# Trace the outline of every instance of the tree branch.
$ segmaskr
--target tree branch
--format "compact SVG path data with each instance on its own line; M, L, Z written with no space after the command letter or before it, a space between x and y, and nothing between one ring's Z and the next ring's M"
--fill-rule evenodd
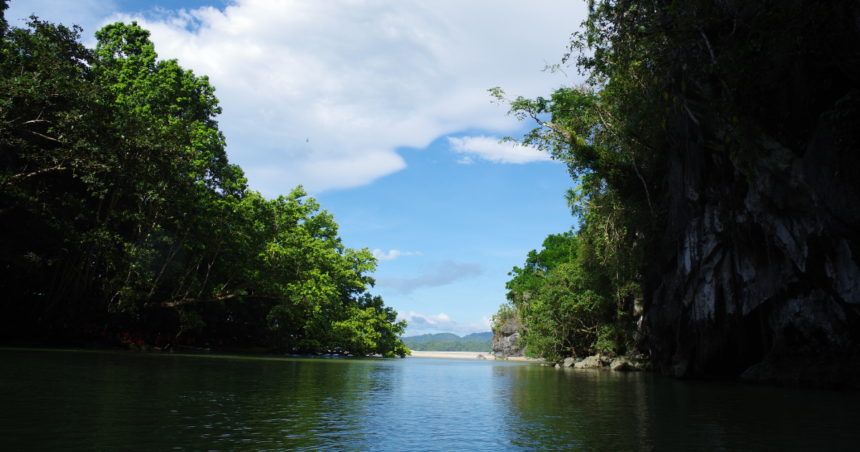
M285 297L253 295L243 295L234 293L232 294L202 298L189 298L172 301L166 301L159 303L146 303L143 307L153 307L158 306L171 308L175 308L183 305L219 301L235 298L241 296L247 296L251 298L268 299L273 299L278 300Z
M25 131L41 137L58 143L62 143L62 142L54 138L29 130L23 130Z
M69 167L57 167L47 168L25 174L20 174L12 176L5 180L0 186L0 187L5 186L11 185L25 179L39 175L45 173L56 171L63 171L71 169Z

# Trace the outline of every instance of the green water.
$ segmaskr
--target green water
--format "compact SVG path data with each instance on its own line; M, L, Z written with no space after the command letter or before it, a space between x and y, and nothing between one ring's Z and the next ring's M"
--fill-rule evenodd
M557 369L524 363L413 358L401 359L267 358L68 351L0 350L0 450L112 451L117 450L496 450L860 450L860 395L851 393L748 387L724 384L677 382L651 374Z

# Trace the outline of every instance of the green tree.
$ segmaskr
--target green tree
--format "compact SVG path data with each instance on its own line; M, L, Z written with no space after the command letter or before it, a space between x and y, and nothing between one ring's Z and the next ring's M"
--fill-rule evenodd
M542 340L546 350L565 350L569 336L559 328L564 322L551 316L572 312L587 328L601 331L592 348L622 350L631 340L633 314L648 309L642 287L656 287L667 264L663 246L668 246L704 198L724 209L733 209L761 171L759 159L767 142L778 142L801 153L821 119L839 121L839 130L853 130L847 118L856 118L857 93L853 75L857 72L856 29L846 18L857 18L856 3L813 1L765 2L688 0L682 1L590 0L588 17L573 37L561 64L546 69L564 72L569 64L585 77L585 84L559 87L547 98L530 99L507 95L500 87L489 90L495 102L508 105L510 114L538 125L520 140L507 139L542 149L566 165L577 187L566 194L573 212L579 219L577 262L544 279L533 280L528 305L503 306L503 311L517 312L526 324L556 325L529 330L525 340ZM595 305L598 299L612 300L616 306L598 320L572 307ZM730 233L737 244L751 234L750 226L737 224ZM690 192L683 201L676 191L708 185L710 192ZM706 174L715 179L696 185L690 181ZM689 175L684 163L703 172ZM811 90L805 80L823 80Z
M598 260L588 235L571 231L564 234L547 236L542 250L530 252L523 268L515 267L509 275L514 277L507 283L508 301L493 318L497 328L510 318L516 318L525 326L520 340L529 355L553 359L572 354L586 354L594 351L614 353L623 351L628 345L625 341L625 325L620 325L615 303L616 287L605 266Z
M29 311L28 321L39 312L56 307L61 297L79 297L89 289L93 272L89 270L101 264L92 260L91 251L78 247L70 237L80 234L94 220L79 214L86 209L89 183L108 167L107 160L95 144L104 133L103 119L109 116L98 107L98 91L91 82L92 53L77 42L80 29L52 25L33 17L27 29L11 28L4 34L0 51L0 177L0 225L4 246L0 248L0 258L6 265L3 289L9 296L6 308L18 313L11 318L19 318ZM79 260L89 261L88 268L68 264L76 255L89 254Z
M0 114L0 213L3 217L0 237L7 245L0 256L10 269L0 280L0 285L12 295L12 318L27 317L18 325L66 328L102 324L214 338L232 338L289 351L395 355L403 356L409 352L398 338L406 325L380 299L367 294L377 262L369 251L343 247L334 219L300 188L270 201L247 189L242 169L228 162L224 140L215 118L221 111L209 80L181 68L175 60L159 60L148 32L135 24L112 23L96 33L98 44L93 52L78 44L80 29L52 25L33 17L27 29L12 28L2 39Z

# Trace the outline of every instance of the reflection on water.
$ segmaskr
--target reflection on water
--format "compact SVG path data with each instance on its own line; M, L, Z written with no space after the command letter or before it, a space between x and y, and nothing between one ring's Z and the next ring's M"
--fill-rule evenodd
M721 384L675 382L652 374L562 370L522 363L408 358L404 360L299 358L259 358L121 353L0 350L0 450L125 450L547 450L857 450L859 394L749 387Z

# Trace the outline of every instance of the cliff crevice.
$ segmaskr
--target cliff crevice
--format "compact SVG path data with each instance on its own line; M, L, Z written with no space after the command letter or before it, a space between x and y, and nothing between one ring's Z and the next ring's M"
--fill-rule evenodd
M713 137L721 136L721 130L680 118L676 133L685 141L668 164L668 215L661 245L664 271L653 281L642 322L641 347L652 352L667 373L683 377L737 376L752 382L835 387L858 387L860 366L860 253L858 237L860 230L860 156L855 129L847 129L832 118L850 117L860 110L854 94L842 98L830 112L823 114L805 146L791 149L762 130L758 135L758 154L743 162L731 159Z

